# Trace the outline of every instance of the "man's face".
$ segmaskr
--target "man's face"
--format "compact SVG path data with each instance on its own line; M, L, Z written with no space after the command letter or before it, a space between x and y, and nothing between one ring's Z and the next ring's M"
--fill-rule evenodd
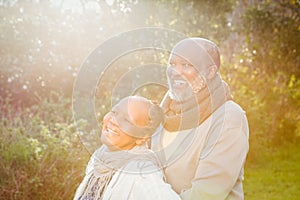
M199 66L195 67L192 63L182 57L179 56L174 54L171 54L169 61L169 65L167 69L167 73L168 83L171 94L170 93L171 98L172 98L177 101L183 101L189 98L197 92L204 88L206 83L205 80L205 73L204 69L199 68Z
M145 126L149 122L148 109L148 105L144 102L133 100L130 101L126 100L127 101L122 101L112 108L112 110L104 116L103 123L101 138L102 143L106 145L111 151L132 149L133 147L137 145L137 141L142 139L134 137L122 130L122 122L121 118L134 126L141 127Z

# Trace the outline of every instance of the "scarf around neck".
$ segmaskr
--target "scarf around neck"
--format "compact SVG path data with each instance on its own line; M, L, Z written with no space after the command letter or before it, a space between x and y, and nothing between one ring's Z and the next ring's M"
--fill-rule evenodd
M90 160L87 167L86 171L86 175L78 192L76 192L76 200L87 200L85 199L93 200L97 200L102 199L105 190L112 178L115 173L123 167L133 161L137 162L141 162L142 164L135 167L127 168L123 173L138 173L148 166L143 165L145 161L149 161L160 169L161 165L156 155L144 145L140 146L137 146L130 150L124 151L109 151L105 144L100 147L100 148L95 151Z
M216 76L207 82L207 85L201 90L197 93L192 96L188 99L182 102L179 102L171 99L168 93L165 96L161 104L165 114L165 119L164 128L170 132L174 131L183 130L194 128L200 125L204 121L217 109L227 101L232 99L230 92L229 86L226 82L222 80L218 73Z

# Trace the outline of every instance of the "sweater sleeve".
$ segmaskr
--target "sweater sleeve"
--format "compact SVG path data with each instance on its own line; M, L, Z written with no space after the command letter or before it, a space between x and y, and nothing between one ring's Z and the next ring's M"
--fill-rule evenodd
M243 175L243 169L247 153L249 148L248 141L248 137L249 133L247 120L244 111L239 112L230 112L230 114L226 115L221 128L217 138L214 138L214 144L206 154L200 158L196 172L192 182L192 186L190 189L183 191L180 195L182 199L187 200L196 199L203 200L207 199L212 200L226 199L228 196L234 189L238 182L242 181ZM240 197L236 199L243 199L242 194L235 194L235 197Z
M171 186L163 181L163 176L160 170L158 169L155 171L144 173L126 173L126 171L118 171L114 176L111 182L106 190L104 194L103 200L128 200L126 199L135 200L141 200L139 199L148 200L180 200L179 195L172 190Z

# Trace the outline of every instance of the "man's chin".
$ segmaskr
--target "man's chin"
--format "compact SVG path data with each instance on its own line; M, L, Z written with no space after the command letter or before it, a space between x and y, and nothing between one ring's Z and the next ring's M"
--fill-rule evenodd
M188 97L187 95L179 96L180 95L172 96L170 94L170 98L175 101L181 102L185 101L189 99L190 95Z
M185 92L180 91L176 92L177 91L171 91L170 93L170 97L171 99L179 102L184 101L185 101L194 95L191 91L184 90Z

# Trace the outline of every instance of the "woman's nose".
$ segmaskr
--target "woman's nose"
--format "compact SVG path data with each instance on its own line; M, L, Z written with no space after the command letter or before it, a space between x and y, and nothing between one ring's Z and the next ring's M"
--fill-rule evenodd
M114 116L111 112L110 112L106 114L103 119L104 124L107 124L112 121L115 121Z

